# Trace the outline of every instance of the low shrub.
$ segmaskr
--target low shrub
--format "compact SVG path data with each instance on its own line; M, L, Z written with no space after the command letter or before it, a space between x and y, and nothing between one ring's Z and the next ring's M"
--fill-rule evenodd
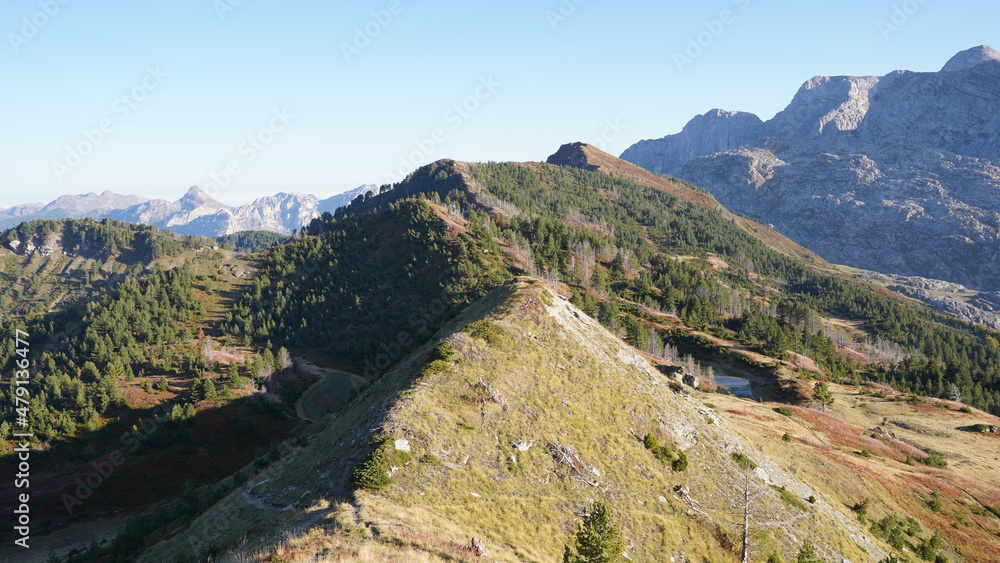
M420 463L431 465L441 465L439 458L433 454L427 453L422 456L419 460Z
M451 367L450 362L443 360L433 360L424 367L421 373L422 376L427 376L442 372Z
M784 502L803 511L808 509L806 505L795 494L788 490L783 486L780 487L772 485L772 486L779 494L779 495Z
M502 341L503 331L501 327L492 321L486 320L480 320L469 324L468 327L471 336L482 339L491 344L497 344Z
M644 436L643 441L644 447L648 450L652 451L657 449L658 445L657 439L651 434L648 433Z
M438 360L446 362L450 361L455 354L455 350L452 344L448 341L444 341L436 345L431 354L432 360Z
M732 455L733 460L735 461L740 468L745 469L749 468L754 470L757 466L747 455L741 452L734 452Z
M930 452L927 457L922 460L924 464L930 467L937 468L943 468L947 466L947 462L944 458L939 455L935 453Z
M853 505L851 508L857 514L860 521L864 524L870 505L870 499L866 497L861 501Z
M871 532L878 537L884 540L896 550L902 550L905 544L905 537L904 522L893 515L888 515L871 525Z
M355 487L375 491L380 490L392 482L390 471L393 466L401 467L409 463L410 459L409 453L394 448L394 439L386 437L377 442L375 447L365 458L362 462L355 467L352 473L352 482Z
M686 470L688 466L688 460L686 455L684 451L679 451L677 458L672 461L672 469L677 472L682 472Z
M939 513L941 512L942 508L940 493L937 491L933 491L929 498L924 499L924 501L932 512Z

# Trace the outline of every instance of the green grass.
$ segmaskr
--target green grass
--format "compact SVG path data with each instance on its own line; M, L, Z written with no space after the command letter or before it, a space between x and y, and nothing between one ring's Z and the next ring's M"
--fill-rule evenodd
M782 501L791 506L803 511L809 510L802 500L793 493L789 491L783 486L781 487L774 487L778 492Z

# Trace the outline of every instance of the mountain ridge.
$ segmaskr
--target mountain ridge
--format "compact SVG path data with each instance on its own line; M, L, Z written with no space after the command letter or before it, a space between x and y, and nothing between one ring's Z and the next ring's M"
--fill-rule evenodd
M339 208L347 205L355 198L378 192L380 187L373 185L363 186L322 200L313 195L294 192L283 192L258 198L251 203L234 207L222 203L197 186L193 186L176 201L140 197L135 195L125 196L106 190L99 195L93 192L85 194L60 196L48 204L36 203L23 204L0 210L0 230L13 227L22 222L40 219L82 218L87 217L97 219L110 218L127 222L151 225L179 233L213 237L233 234L238 232L259 230L290 234L325 212L334 213Z
M691 120L682 132L656 140L639 141L623 152L622 158L655 172L674 175L704 187L734 212L744 213L776 226L782 232L830 261L885 273L941 279L984 290L1000 289L1000 266L1000 201L990 195L1000 190L1000 55L984 45L958 54L939 72L896 71L881 77L815 77L804 83L788 106L769 121L759 123L744 114L715 110Z
M408 561L473 561L484 552L499 561L557 560L593 499L610 502L632 560L729 560L743 529L730 495L753 462L751 482L777 526L760 516L752 547L790 559L808 537L824 558L866 560L891 551L850 509L869 496L872 523L909 515L921 526L892 552L911 551L939 529L949 558L959 548L972 559L994 548L999 525L976 504L1000 505L992 464L994 437L955 427L996 421L990 416L916 394L946 395L954 372L957 394L973 406L997 409L999 353L987 343L995 334L887 296L865 282L818 273L820 269L765 243L772 230L724 211L705 193L661 177L578 143L558 150L566 164L439 161L418 170L404 182L311 224L299 237L241 261L209 248L191 248L152 271L128 270L120 290L55 319L46 315L25 318L39 347L52 343L56 366L37 383L52 391L49 415L33 423L54 446L43 465L52 485L38 493L62 524L61 499L73 493L91 465L62 463L77 445L96 443L98 461L113 453L117 436L156 403L172 417L146 448L131 454L116 486L102 487L74 518L85 521L140 500L169 502L136 515L115 539L70 561L312 560L376 549ZM290 435L240 423L239 416L298 413L300 403L313 414ZM320 362L360 383L333 395L329 368L319 389L294 372L297 358L313 375ZM227 468L187 487L187 463L203 472L234 442L243 452ZM761 402L711 393L727 376L752 380ZM89 416L105 422L111 441L95 441ZM63 267L55 253L46 259L20 257L21 264ZM119 224L91 225L117 246ZM260 374L262 365L289 370L280 382ZM96 394L100 414L67 388ZM63 368L72 359L86 374L77 384ZM924 508L933 491L941 493L942 515ZM142 328L135 306L160 316ZM907 440L875 439L874 424ZM76 332L69 349L60 347L62 326ZM262 452L262 435L287 441ZM108 259L103 270L120 276L124 265ZM828 383L834 402L811 398ZM117 342L128 342L125 366L119 363ZM974 526L951 529L951 513ZM43 277L25 270L22 285ZM129 405L111 402L117 387ZM52 229L41 221L33 240ZM0 347L0 364L16 358ZM896 348L867 338L887 338Z

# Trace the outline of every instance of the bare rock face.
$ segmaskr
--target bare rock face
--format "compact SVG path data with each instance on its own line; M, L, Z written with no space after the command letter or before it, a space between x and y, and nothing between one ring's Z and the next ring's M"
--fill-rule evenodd
M942 72L950 72L968 69L978 65L983 62L991 60L996 61L1000 61L1000 53L988 46L982 45L959 53L949 60L942 69Z
M333 211L357 197L377 190L376 186L363 186L358 189L322 201L312 195L296 193L279 193L273 196L262 197L249 204L234 208L220 203L197 187L193 187L176 203L160 199L147 201L127 208L110 212L104 216L129 222L149 224L181 234L195 234L212 237L246 231L270 231L286 234L299 229L326 211Z
M99 195L94 193L72 196L62 196L47 205L29 204L0 210L0 231L29 220L92 217L97 219L110 218L133 223L149 224L181 234L193 234L212 237L246 231L270 231L287 234L304 226L324 212L332 213L356 198L379 193L379 186L367 185L323 200L311 195L296 193L279 193L273 196L262 197L249 204L238 207L230 207L216 200L198 187L192 187L180 200L147 199L136 196L124 196L107 191Z
M722 117L726 112L694 118L681 134L633 145L621 157L653 171L675 175L709 189L718 200L732 210L754 216L831 261L877 271L946 280L983 290L1000 290L1000 54L985 45L956 55L939 73L895 72L883 77L815 77L802 86L789 107L761 125L748 118L740 122ZM710 124L711 120L728 122L727 128Z
M706 114L696 117L689 122L680 133L657 140L641 141L628 149L620 157L657 173L671 173L693 158L752 143L761 136L763 122L754 114L743 112L732 112L715 109Z
M789 106L769 121L762 129L766 136L794 138L806 138L818 135L857 130L869 109L871 94L880 81L880 77L833 77L817 76L806 82L800 89Z

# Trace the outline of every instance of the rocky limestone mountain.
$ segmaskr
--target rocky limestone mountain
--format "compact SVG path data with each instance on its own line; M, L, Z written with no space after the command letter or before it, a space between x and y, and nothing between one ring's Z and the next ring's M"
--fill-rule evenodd
M380 192L380 187L373 184L363 185L356 189L319 201L317 207L318 213L328 212L334 214L339 207L345 207L358 197L367 197L369 194L376 195Z
M317 211L318 200L315 196L293 193L280 193L274 196L262 197L249 204L234 208L219 202L197 187L192 187L182 198L175 202L157 199L107 214L108 217L129 222L149 224L183 234L197 234L207 236L216 236L251 230L265 230L287 234L297 229L319 215Z
M48 204L36 203L23 204L7 209L0 210L0 229L5 229L16 225L24 221L39 219L51 219L92 217L97 218L110 211L124 208L148 201L147 198L131 195L126 196L109 191L105 191L99 195L93 192L86 194L61 196Z
M48 204L31 203L0 210L0 230L16 226L22 222L40 219L51 219L92 217L96 219L109 218L135 223L149 224L181 234L192 234L213 237L244 231L270 231L287 234L302 227L324 212L334 212L356 198L380 192L377 185L365 185L356 189L321 200L313 195L297 193L283 193L259 198L252 203L236 207L225 205L197 187L192 187L180 200L150 199L132 195L124 196L107 191L99 195L93 193L60 197Z
M869 271L861 271L855 276L874 281L900 294L923 302L946 314L970 323L981 324L993 330L1000 330L1000 292L978 292L956 283L913 276L888 275Z
M815 77L804 84L787 108L765 123L750 114L715 110L692 120L680 134L634 144L621 157L655 172L674 175L705 187L728 208L760 219L831 261L883 272L948 280L983 290L1000 290L1000 131L1000 54L985 45L957 54L940 72L920 73L900 70L881 77Z

